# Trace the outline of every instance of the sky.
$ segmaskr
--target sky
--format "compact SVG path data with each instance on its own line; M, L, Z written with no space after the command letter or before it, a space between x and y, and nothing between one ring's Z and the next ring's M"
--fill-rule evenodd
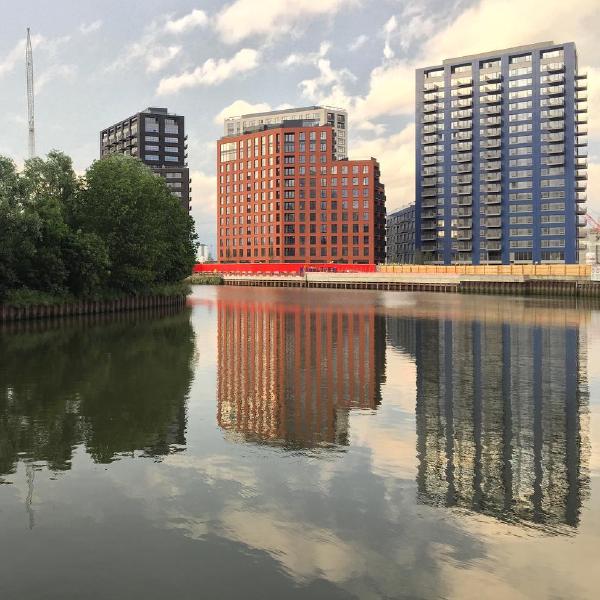
M297 0L29 0L22 2L0 0L0 151L21 165L27 152L26 93L24 58L26 27L32 28L36 85L36 143L39 156L57 148L72 156L76 170L82 173L99 155L99 130L149 106L163 106L186 117L192 185L192 211L199 237L214 250L216 191L216 141L223 133L223 117L272 108L324 104L349 110L349 158L376 157L380 161L389 212L414 200L414 69L439 63L446 58L548 40L577 43L580 71L588 72L589 118L589 160L588 205L593 213L600 213L600 116L600 49L600 11L596 0L578 0L576 7L562 0Z

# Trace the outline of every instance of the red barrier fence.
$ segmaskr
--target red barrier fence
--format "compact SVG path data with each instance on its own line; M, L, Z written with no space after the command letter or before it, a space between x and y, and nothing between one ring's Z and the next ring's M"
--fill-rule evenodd
M307 272L359 273L371 273L376 271L376 264L340 264L290 263L255 263L251 264L237 263L228 264L210 263L199 263L194 266L193 273L231 275L235 274L248 275L302 275Z

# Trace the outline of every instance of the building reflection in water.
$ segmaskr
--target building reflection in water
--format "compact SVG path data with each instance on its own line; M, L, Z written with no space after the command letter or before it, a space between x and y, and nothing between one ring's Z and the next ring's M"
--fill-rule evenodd
M319 445L348 445L348 413L350 409L374 409L381 403L381 387L385 371L385 318L377 314L374 306L344 308L337 305L294 304L277 302L277 292L273 292L272 301L248 300L230 294L218 300L218 425L234 437L255 442L278 444L292 448L306 448Z
M416 418L418 467L417 480L419 501L425 504L462 507L509 521L541 525L546 528L578 525L582 502L588 493L586 354L577 323L548 324L532 309L529 322L521 312L516 319L506 314L489 319L473 320L453 314L451 318L388 318L388 340L415 358L417 374Z

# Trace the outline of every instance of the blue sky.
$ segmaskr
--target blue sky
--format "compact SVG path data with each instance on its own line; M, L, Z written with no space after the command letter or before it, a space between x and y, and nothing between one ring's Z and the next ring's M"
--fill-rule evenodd
M148 106L164 106L186 117L193 185L193 213L201 239L213 246L215 234L215 141L222 133L222 116L271 107L325 103L349 110L349 154L351 158L379 157L390 211L411 201L414 193L414 69L453 56L545 40L577 42L581 69L589 74L590 154L589 206L600 213L595 191L600 188L600 121L594 124L594 106L600 106L600 11L595 0L579 0L576 11L563 0L400 1L396 0L234 0L228 2L181 0L30 0L25 3L0 0L0 152L22 163L27 147L24 47L25 27L31 27L35 45L37 150L40 155L55 147L71 155L78 171L84 171L98 155L98 133L101 128Z

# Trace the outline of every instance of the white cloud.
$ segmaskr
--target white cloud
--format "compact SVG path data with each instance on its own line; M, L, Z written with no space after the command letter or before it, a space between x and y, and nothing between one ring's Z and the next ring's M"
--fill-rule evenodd
M18 64L24 64L25 56L26 40L25 37L17 43L4 57L0 58L0 77L1 77L13 71ZM46 44L48 46L55 43L55 41L48 40L44 37L40 35L35 35L31 37L32 48L34 49L42 44Z
M211 86L219 84L235 75L255 69L258 65L260 53L255 49L242 48L230 59L209 59L192 71L185 72L179 75L164 78L160 81L157 93L162 94L175 93L183 89L201 86Z
M303 24L315 17L330 15L334 14L342 8L357 4L357 0L259 0L237 0L225 7L216 17L216 27L223 40L228 43L237 43L249 37L259 35L273 38L287 34L296 26Z
M221 110L213 119L214 123L218 125L223 125L224 119L231 117L250 113L271 111L272 109L270 105L266 103L250 103L244 100L238 99Z
M368 40L368 36L364 34L361 34L351 42L348 46L348 50L353 52L359 49L364 46L364 45Z
M53 64L43 71L37 78L35 82L35 89L36 93L40 92L50 83L55 80L72 81L76 78L77 72L77 66L70 64Z
M183 33L199 27L205 26L208 22L208 18L205 12L198 9L194 9L188 14L176 20L168 20L165 26L165 31L176 34Z
M216 216L216 176L208 174L202 171L195 170L190 173L192 192L191 214L195 221L197 233L201 242L210 244L214 243L215 236ZM214 247L212 251L214 256Z
M87 35L94 32L99 30L103 24L103 20L97 20L87 24L85 23L81 24L79 30L83 35Z
M330 42L325 41L320 44L319 50L317 52L300 54L298 53L293 53L287 56L280 64L285 67L308 64L314 64L321 58L327 55L332 45Z
M386 23L384 26L385 42L384 49L383 53L385 58L389 60L394 57L394 53L391 47L391 41L393 33L397 30L398 22L396 16L392 16Z
M368 140L360 139L353 141L351 156L366 157L373 156L377 158L381 167L382 177L386 190L386 204L388 212L414 201L415 169L415 125L411 123L399 132L388 136L379 137Z
M150 73L160 71L170 63L181 51L181 46L171 46L169 47L157 48L146 57L146 70Z
M337 106L344 107L344 101L346 97L344 90L344 83L348 81L355 81L356 77L347 69L343 68L337 70L332 67L330 60L320 57L317 61L317 66L319 73L317 77L301 81L299 85L304 96L315 102L322 102L321 98L325 95L328 99L326 103Z

